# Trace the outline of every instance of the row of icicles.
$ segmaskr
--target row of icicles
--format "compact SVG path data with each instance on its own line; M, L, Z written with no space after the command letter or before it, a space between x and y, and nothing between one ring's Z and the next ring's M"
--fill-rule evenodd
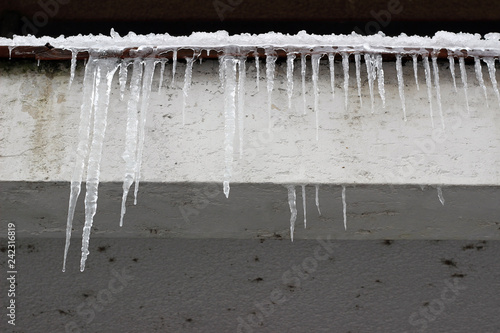
M120 89L120 100L124 99L128 80L130 94L127 102L125 150L122 155L125 165L120 221L121 227L126 209L126 201L130 187L134 184L134 206L137 202L137 196L141 175L141 167L145 136L145 126L154 74L156 65L160 65L158 93L161 93L167 59L150 57L129 59L101 58L99 52L90 52L90 56L85 67L83 91L77 149L72 177L68 213L63 268L65 272L67 254L69 248L76 203L80 193L84 172L86 168L85 220L82 239L82 252L80 268L83 272L89 251L89 237L97 207L97 201L101 158L107 123L107 115L113 79L117 70ZM235 132L238 125L240 158L243 152L243 138L245 111L246 57L237 57L227 54L219 56L219 76L224 92L224 134L225 167L223 175L223 189L225 196L229 196L233 159ZM367 74L372 112L374 111L374 86L377 81L379 95L385 108L384 72L381 54L355 53L354 58L358 94L361 102L361 61L363 56ZM316 139L319 138L318 110L319 93L318 82L320 61L325 54L304 54L300 58L301 85L305 114L307 110L305 93L306 89L306 56L310 55L314 98L314 110L316 122ZM437 61L437 55L430 55L433 71L431 75L429 54L421 55L425 73L431 122L434 127L432 99L432 75L434 82L441 122L444 129ZM343 84L345 107L348 108L349 68L350 53L345 52L326 54L329 63L331 94L335 97L335 56L340 54L344 77ZM271 131L271 108L277 57L274 52L270 52L265 59L266 68L265 72L269 123L269 131ZM475 73L486 98L486 89L482 75L481 60L487 64L493 88L500 102L500 97L495 76L495 57L475 57ZM191 85L193 66L200 53L195 51L193 57L185 58L186 62L182 92L183 103L182 115L183 125L185 118L185 108ZM293 75L296 56L300 53L288 53L287 58L287 87L288 103L290 108L294 89ZM403 54L397 54L395 63L404 121L406 115L402 62ZM464 59L459 57L459 65L467 110L469 110L467 78ZM177 64L177 51L173 51L171 87L175 84ZM70 87L75 77L77 51L72 51ZM412 54L413 70L417 89L419 89L417 60L418 54ZM455 58L449 56L450 70L455 90L457 89L455 78ZM260 59L255 55L256 72L260 73ZM260 76L256 74L256 85L259 90ZM293 240L293 224L291 220L291 237ZM344 207L345 209L345 188L343 188ZM293 221L294 210L290 203ZM129 67L133 68L129 79ZM289 199L296 196L289 193ZM344 224L346 215L344 209Z

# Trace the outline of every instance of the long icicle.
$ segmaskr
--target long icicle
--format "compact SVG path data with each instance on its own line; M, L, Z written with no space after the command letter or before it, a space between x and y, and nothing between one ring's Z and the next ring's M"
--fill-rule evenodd
M433 67L434 77L436 92L438 107L439 113L440 111L440 116L443 130L445 127L444 119L441 100L440 86L439 79L439 72L437 62L437 58L436 54L431 56Z
M238 98L237 96L238 102L238 121L239 143L239 155L241 159L243 156L244 130L245 110L245 92L246 70L246 57L242 57L238 62Z
M125 150L122 156L125 162L125 173L123 185L123 189L120 220L120 227L123 226L123 219L126 212L126 200L131 186L135 179L137 146L138 128L138 106L141 94L141 87L143 72L143 64L141 59L136 58L133 63L133 69L130 85L130 96L127 107L127 119L125 145Z
M302 193L303 209L304 227L305 229L307 226L306 207L306 196L305 185L301 185L302 189Z
M120 101L124 100L124 95L126 87L127 80L128 74L128 67L129 61L124 59L123 59L120 64L119 75L120 95Z
M164 59L160 60L160 75L158 87L158 94L160 94L162 89L164 77L165 68L167 63L168 63L168 59Z
M237 60L232 56L225 56L223 63L225 76L224 81L225 92L224 93L224 113L225 117L224 134L225 164L223 186L223 191L227 199L230 191L230 183L232 175L233 154L234 146L234 141L236 122L235 124L236 108L236 70Z
M496 79L495 58L491 57L486 57L482 59L487 65L490 79L492 84L493 89L498 100L500 105L500 93L498 88L498 84Z
M85 70L83 86L83 97L80 114L80 120L78 136L79 140L75 156L75 162L72 175L66 230L66 239L62 271L65 273L67 256L71 239L72 227L77 201L81 191L81 183L86 163L88 159L90 133L91 127L91 121L93 113L93 104L95 89L94 89L96 73L96 65L97 61L91 54L86 66Z
M82 254L80 266L80 270L83 272L85 268L85 264L89 251L89 243L90 233L97 208L98 189L100 174L100 166L102 154L102 149L106 130L109 101L112 79L118 67L117 59L108 59L98 59L97 68L95 89L94 108L95 112L93 130L93 135L89 153L86 183L85 208L85 224L83 228L82 241Z
M367 68L367 73L369 89L370 93L371 105L371 111L373 114L374 110L374 91L373 87L376 74L373 64L372 56L370 54L366 54L364 55L366 70Z
M418 71L418 59L416 54L413 54L412 57L413 67L415 83L416 83L417 90L419 90Z
M183 90L183 94L182 115L182 124L185 125L185 110L189 93L189 91L191 87L192 75L193 65L196 59L196 55L192 57L186 57L186 64L184 81Z
M268 54L266 51L266 73L268 101L268 132L271 132L272 123L271 119L272 109L272 95L274 88L275 65L276 64L277 56L273 54Z
M292 100L294 85L293 77L294 67L294 61L296 57L294 53L288 53L287 56L287 86L288 104L288 108L291 109L292 105Z
M397 72L398 88L403 111L403 118L405 122L407 121L406 112L405 102L404 87L404 82L402 64L402 55L397 53L396 58L396 68Z
M291 240L293 243L293 239L295 224L297 216L296 199L296 195L295 186L291 185L287 185L288 193L288 201L291 214L290 221L290 230Z
M349 54L347 53L342 53L342 62L344 77L344 94L345 100L344 98L345 109L347 112L348 106L348 98L349 78Z
M455 69L455 60L453 56L451 55L449 56L448 56L450 72L452 77L453 84L455 92L457 92L456 80Z
M432 93L431 91L432 83L430 67L427 55L422 55L422 60L424 65L424 69L426 82L428 99L430 115L432 127L434 128L433 112L432 101Z
M301 55L301 78L302 88L303 108L303 114L305 115L307 112L306 93L306 85L305 81L306 75L306 67L307 63L306 62L306 58L307 54L303 53Z
M343 215L345 231L347 228L347 223L346 206L347 208L346 201L346 189L345 185L342 185L342 195L343 211Z
M463 57L459 57L459 64L461 76L461 80L463 85L465 99L466 103L466 108L469 115L470 113L469 101L468 96L468 89L467 76L464 58Z
M256 87L257 91L260 91L260 58L257 52L254 57L255 58L256 76Z
M361 108L363 103L362 103L361 84L361 79L360 66L361 68L360 59L361 55L357 53L354 56L355 60L356 78L358 93L358 94L360 101L360 106Z
M479 57L474 57L474 64L476 76L483 91L485 99L486 105L489 109L488 101L487 90L484 81L482 72L482 68L481 64L480 59Z
M177 49L175 49L173 50L172 59L172 76L171 87L173 88L175 83L175 79L177 63Z
M151 89L156 62L152 59L145 59L145 67L143 76L142 87L141 105L140 108L138 130L139 128L138 137L137 149L136 162L134 194L134 205L138 204L137 203L138 192L141 175L142 157L143 152L144 148L145 134L145 128L150 97Z
M311 56L312 70L312 76L314 95L314 110L315 114L316 132L316 139L318 142L319 138L319 90L318 85L319 67L321 56L320 54L314 54Z
M70 78L69 82L68 89L70 89L72 85L72 83L74 79L76 68L77 60L78 50L74 49L71 49L71 59L70 74Z

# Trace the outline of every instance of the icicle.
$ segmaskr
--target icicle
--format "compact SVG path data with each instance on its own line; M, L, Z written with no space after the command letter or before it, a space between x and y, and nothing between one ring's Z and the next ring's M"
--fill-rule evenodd
M256 88L258 92L260 89L260 58L257 52L254 57L255 57L256 75Z
M474 57L475 73L480 85L483 90L486 103L486 105L489 109L488 101L487 90L484 81L482 73L482 67L480 62L480 58L476 57Z
M173 50L172 61L172 76L171 87L174 87L175 82L175 78L177 63L177 49L175 49Z
M344 87L345 107L346 112L348 108L348 98L349 78L349 54L345 53L342 53L342 61L344 77Z
M121 207L120 224L120 228L123 224L123 219L126 212L126 200L131 186L135 179L137 156L138 121L138 106L141 94L141 85L143 73L143 65L141 59L135 59L133 63L133 70L130 85L130 96L127 107L127 119L125 145L125 150L122 156L125 162L125 173L123 185L123 191ZM120 71L120 81L122 78L122 70L124 62L122 61Z
M288 201L291 214L290 223L290 228L291 240L293 243L293 237L294 233L295 223L297 216L296 201L296 197L295 186L291 185L287 185L288 193Z
M221 86L222 90L226 89L225 88L225 69L224 62L225 56L224 54L218 57L219 64L219 79Z
M436 54L431 56L432 60L434 74L434 78L436 90L436 92L438 107L440 114L441 121L443 129L445 128L444 118L442 109L441 96L440 91L439 74L437 62L437 58Z
M454 57L450 55L451 56L448 56L450 72L451 74L454 87L455 92L457 92L456 80L455 71L455 62Z
M77 60L78 50L75 49L71 49L71 55L72 53L71 59L70 74L70 78L68 88L69 90L71 87L72 83L74 79L76 68Z
M406 122L407 121L405 104L404 85L403 73L402 64L402 55L397 53L396 58L396 68L397 72L398 86L399 94L402 105L404 121Z
M12 52L15 47L16 46L8 46L9 56L9 60L11 60Z
M377 72L379 94L382 100L383 106L384 109L385 107L385 95L384 78L383 61L382 56L381 54L377 54L376 56L375 54L375 60Z
M134 205L138 204L137 203L138 190L141 176L142 156L144 148L145 134L145 128L150 97L152 83L156 62L152 59L146 59L144 63L145 67L143 77L142 86L141 103L139 115L138 131L138 144L137 148L135 177L134 196Z
M332 101L334 100L335 96L335 74L334 61L335 55L333 54L328 54L329 65L330 73L330 79L332 95Z
M492 57L485 57L487 58L483 58L483 60L487 65L490 78L492 85L493 88L499 102L500 104L500 95L496 78L495 59Z
M187 102L187 98L191 87L192 75L193 64L196 58L196 54L194 57L186 57L186 64L184 81L183 90L183 96L182 117L182 124L185 125L185 110Z
M345 231L347 229L347 225L346 210L346 189L345 185L342 185L342 195L343 211L343 215Z
M168 61L168 59L162 59L160 62L160 74L158 90L158 94L162 93L161 92L163 83L164 75L166 64Z
M357 85L359 100L360 98L360 107L362 107L362 103L361 86L361 82L360 65L361 67L360 60L360 54L355 54L354 56L355 60L356 76Z
M295 54L291 53L287 53L287 86L288 104L288 108L291 109L293 92L294 85L293 78L294 66Z
M417 90L419 90L418 73L418 63L417 56L418 55L414 54L412 56L413 67L415 83L416 83Z
M468 97L468 91L467 76L464 58L460 56L459 60L459 64L461 76L461 79L463 86L465 98L467 111L468 111L468 114L470 114L469 102Z
M432 102L432 93L431 91L432 81L429 62L428 57L423 55L422 59L424 66L425 77L426 81L427 91L429 106L431 122L433 129L434 127L433 113Z
M373 89L374 81L376 77L376 73L373 64L372 56L368 54L364 55L366 70L367 68L367 74L369 87L371 103L371 111L373 114L374 110L374 94Z
M304 115L307 113L306 94L306 86L305 82L306 72L306 56L308 56L304 53L302 53L301 56L301 71L302 87L303 107L303 113Z
M268 131L271 132L271 128L272 124L271 122L272 100L272 94L274 87L275 65L277 58L275 55L270 54L266 52L266 73L268 101Z
M123 59L120 65L119 75L120 93L120 100L123 100L126 87L127 78L128 74L128 61L124 60Z
M37 67L41 66L40 65L40 59L37 59Z
M321 217L321 215L319 200L319 185L315 185L315 201L318 212L318 213Z
M302 189L302 194L303 208L304 224L304 228L308 227L307 226L306 217L306 196L305 185L301 185Z
M321 56L320 54L314 54L311 56L312 70L312 76L314 95L314 107L316 127L316 140L319 140L319 115L318 117L319 111L319 90L318 85L319 67Z
M443 195L441 186L437 186L437 191L439 200L444 207L445 201Z
M95 94L93 106L95 114L94 116L93 135L89 153L87 170L85 204L85 224L83 228L82 243L82 254L80 266L80 270L84 271L87 257L89 253L89 243L90 233L97 208L98 189L100 174L100 166L102 154L102 149L106 130L108 109L110 96L111 86L114 74L118 67L116 59L101 59L97 61L97 68L95 88Z
M239 143L239 153L241 159L243 155L244 124L245 114L245 108L244 110L245 102L245 92L246 70L246 57L239 59L238 66L238 70L239 68L238 75L238 121Z
M88 156L91 125L91 120L93 116L94 90L96 71L96 66L97 60L91 55L85 70L83 85L83 98L80 113L80 121L78 135L78 145L76 151L75 162L72 175L67 221L66 234L66 239L62 271L64 272L66 267L66 261L71 239L72 225L77 202L81 189L81 183L85 166Z
M230 56L226 56L223 62L225 77L224 107L225 123L224 130L225 136L224 140L225 156L225 165L223 187L224 194L228 199L230 188L230 182L232 175L233 150L235 131L235 123L236 101L235 102L236 94L236 70L237 60Z

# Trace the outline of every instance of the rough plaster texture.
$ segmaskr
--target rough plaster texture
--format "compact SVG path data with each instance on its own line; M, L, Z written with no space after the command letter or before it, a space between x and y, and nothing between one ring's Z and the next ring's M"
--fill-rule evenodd
M446 131L442 131L434 87L432 91L435 129L431 127L423 67L419 62L420 91L416 89L411 62L403 66L408 120L404 123L399 97L394 62L385 63L386 109L382 108L380 97L375 96L375 111L371 114L369 92L364 66L362 78L362 108L357 95L354 66L350 65L349 110L344 110L343 76L340 63L336 63L335 96L333 102L327 64L322 62L319 79L319 141L315 140L315 119L310 68L307 77L307 113L303 115L299 64L297 63L294 77L295 89L291 111L287 106L285 74L285 63L278 63L272 105L273 130L270 136L267 132L267 98L264 63L261 67L260 92L256 91L253 65L248 63L244 149L241 159L236 147L233 181L242 183L409 184L500 185L498 128L500 124L499 106L488 79L489 107L487 107L472 67L468 65L470 117L466 111L463 91L454 92L447 62L440 64L441 95ZM74 84L68 92L69 72L65 70L43 67L37 68L35 63L21 67L13 63L4 63L0 83L2 129L0 140L0 179L7 181L70 181L76 143L81 101L83 64L79 63ZM194 65L193 80L186 107L186 125L182 126L182 91L184 66L180 63L173 88L165 88L158 94L158 72L153 83L142 168L142 180L158 182L221 182L224 168L223 93L218 78L218 64L215 60ZM126 101L120 101L118 82L114 83L112 92L101 177L101 181L122 181L124 170L123 161ZM164 86L170 86L171 68L167 67ZM483 68L485 79L488 72Z
M348 332L473 332L492 333L500 331L500 321L498 317L500 283L498 254L500 249L499 241L337 241L329 247L331 254L315 240L298 240L292 243L287 240L157 239L96 239L91 242L91 257L84 274L78 271L79 251L77 246L71 248L67 273L61 273L63 239L41 239L37 238L19 238L18 321L14 332L66 332L65 327L75 328L72 332ZM114 271L131 277L124 283L117 282ZM3 317L0 326L1 332L11 332ZM239 318L243 319L250 326L238 330ZM1 267L5 271L5 256L2 252ZM2 297L2 309L7 298ZM3 278L0 286L6 286Z

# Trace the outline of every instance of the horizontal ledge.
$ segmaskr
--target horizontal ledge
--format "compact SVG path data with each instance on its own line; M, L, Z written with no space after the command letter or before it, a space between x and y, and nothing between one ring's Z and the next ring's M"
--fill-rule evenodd
M337 57L341 53L356 54L375 53L383 55L384 60L395 60L397 53L409 58L412 55L422 55L431 54L435 55L439 58L447 58L448 56L468 58L476 56L481 57L492 57L491 50L470 50L450 51L446 49L442 49L438 50L430 48L410 48L398 49L386 47L381 51L361 51L354 48L351 50L345 50L343 46L342 51L338 50ZM49 45L42 46L0 46L0 58L17 59L58 60L71 60L73 55L71 49L55 48ZM100 54L99 57L115 57L123 59L130 58L147 58L172 59L174 52L173 50L160 50L152 48L145 48L132 47L119 50L111 50ZM197 52L190 48L181 47L177 49L177 58L181 59L194 57L204 59L216 59L223 53L215 50L208 50L204 48L200 48ZM231 55L237 57L252 57L267 58L266 49L257 46L253 51L238 53L224 53L226 55ZM276 47L272 52L279 58L286 58L287 53L295 53L299 58L301 53L297 47L289 47L286 52L283 47ZM91 50L79 50L75 53L76 59L80 60L89 59ZM310 48L306 55L317 54L325 54L335 52L335 46L332 50L318 49Z

